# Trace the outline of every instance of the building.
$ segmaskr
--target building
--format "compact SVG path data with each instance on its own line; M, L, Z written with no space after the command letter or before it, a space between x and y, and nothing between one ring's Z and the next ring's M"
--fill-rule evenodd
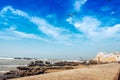
M120 52L110 53L103 52L99 52L95 58L94 60L98 62L98 63L101 62L116 62L120 61Z

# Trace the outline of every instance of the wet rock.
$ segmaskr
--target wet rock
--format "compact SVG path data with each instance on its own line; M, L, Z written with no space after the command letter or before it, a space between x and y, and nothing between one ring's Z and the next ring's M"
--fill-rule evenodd
M36 64L32 61L27 65L30 66L35 66Z
M27 67L23 66L20 66L22 67L17 67L18 70L13 70L5 73L3 77L5 77L2 79L8 79L21 77L33 75L41 74L46 73L44 72L48 69L45 67L39 67L41 66L37 67L39 66L35 67L31 67L25 66Z
M32 60L32 58L23 57L25 58L22 59L27 60Z
M27 65L30 66L45 66L44 62L40 60L38 60L34 62L33 61L29 64Z
M93 60L89 60L89 64L98 64L97 61Z
M16 68L22 71L24 71L24 74L29 75L34 75L42 73L44 73L47 68L45 67L35 66L37 67L20 67Z
M38 66L45 66L43 62L44 61L37 60L36 62L35 60L35 65Z
M57 66L77 66L81 63L77 62L69 62L65 61L63 62L62 60L61 62L57 62L52 65Z
M42 74L46 73L46 70L51 69L58 69L62 70L69 69L73 69L72 65L73 66L76 66L80 64L79 62L68 62L66 61L62 62L58 62L54 64L50 64L50 62L46 61L47 62L40 61L42 60L39 60L35 61L33 63L33 61L29 64L27 65L29 66L21 66L17 67L17 70L13 70L6 73L5 73L3 77L5 78L3 79L8 79L21 77L35 75Z
M23 58L17 57L13 58L16 59L20 59L21 60Z
M50 65L50 62L46 61L45 62L46 65Z
M20 66L16 68L19 70L31 70L33 68L26 66Z

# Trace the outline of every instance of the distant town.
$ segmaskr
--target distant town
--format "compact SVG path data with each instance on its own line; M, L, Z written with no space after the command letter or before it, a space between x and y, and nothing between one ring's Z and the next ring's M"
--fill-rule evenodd
M98 63L103 62L103 63L108 62L120 62L120 52L109 53L105 52L99 52L93 60L97 61Z

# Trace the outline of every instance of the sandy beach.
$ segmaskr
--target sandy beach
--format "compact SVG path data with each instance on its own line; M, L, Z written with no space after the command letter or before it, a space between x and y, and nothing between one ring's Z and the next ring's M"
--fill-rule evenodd
M120 68L120 64L116 63L110 63L108 64L104 64L91 66L83 68L81 68L70 70L63 71L50 73L39 75L25 77L13 79L10 80L114 80L114 77L115 79L117 73L118 73Z

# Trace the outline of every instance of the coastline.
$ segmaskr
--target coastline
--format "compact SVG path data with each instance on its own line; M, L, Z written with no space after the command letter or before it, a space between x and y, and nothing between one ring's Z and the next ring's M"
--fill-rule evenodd
M63 60L57 60L51 59L53 60L43 59L45 60L40 59L36 60L32 59L28 59L28 57L26 61L26 59L14 59L8 58L10 59L5 58L1 58L3 59L0 59L0 70L1 74L0 75L0 79L7 79L20 77L32 75L41 74L47 73L56 72L68 69L73 69L73 66L79 65L80 63L80 61L74 60L67 60L69 61ZM69 66L64 66L67 65Z
M76 69L68 70L57 72L45 74L30 76L24 77L12 79L9 80L39 80L37 79L46 80L113 80L120 67L120 64L116 63L110 63L108 64L94 65L89 68L85 67L86 68L80 68Z

